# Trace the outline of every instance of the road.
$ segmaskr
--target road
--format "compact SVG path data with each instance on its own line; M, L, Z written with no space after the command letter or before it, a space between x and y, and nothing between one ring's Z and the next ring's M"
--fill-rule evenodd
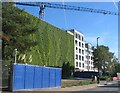
M33 92L38 93L45 93L43 92L48 93L120 93L120 81L114 81L110 82L106 82L108 83L104 82L103 82L99 84L95 84L91 85L93 84L89 85L81 86L77 86L65 88L55 88L47 89L29 90L25 91L15 92L13 93L29 93L27 92L31 93L35 93ZM9 93L7 92L2 92L5 93Z
M52 93L58 93L56 92L60 93L58 92L63 93L120 93L120 81L105 82L105 81L97 85L82 86L76 86L68 88L61 88L51 89L45 90L47 89L43 90L40 91L50 91L48 92L52 91Z
M85 91L96 91L94 92L99 91L101 91L103 93L107 93L105 92L112 93L116 92L120 93L120 81L115 81L117 82L111 82L113 83L109 82L111 83L107 82L109 83L105 84L98 85L98 87L90 89L84 90Z

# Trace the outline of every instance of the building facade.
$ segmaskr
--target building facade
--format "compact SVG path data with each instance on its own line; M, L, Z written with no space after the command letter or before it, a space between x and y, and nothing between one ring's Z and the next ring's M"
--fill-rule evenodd
M85 69L83 70L88 71L94 71L93 58L93 54L92 45L90 43L86 43L85 46Z
M84 34L83 34L78 31L74 29L70 30L67 30L68 33L74 36L74 63L75 71L97 71L94 69L93 60L93 54L92 45L88 43L85 43L84 36Z

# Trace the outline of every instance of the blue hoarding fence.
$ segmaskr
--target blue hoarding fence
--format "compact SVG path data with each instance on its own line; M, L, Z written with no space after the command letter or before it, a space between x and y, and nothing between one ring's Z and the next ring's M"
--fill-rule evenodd
M46 88L61 87L61 68L44 67L42 66L28 65L22 64L14 64L13 67L13 78L12 82L13 80L12 84L13 82L12 87L12 91L24 90L31 89L37 89Z

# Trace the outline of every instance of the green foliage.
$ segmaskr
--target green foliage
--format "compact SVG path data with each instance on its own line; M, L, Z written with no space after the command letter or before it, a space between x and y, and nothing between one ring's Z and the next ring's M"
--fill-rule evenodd
M71 64L68 62L67 63L63 63L62 70L62 78L69 78L71 75L74 69L74 67L69 65Z
M10 56L9 57L9 59L11 58L13 50L16 48L18 49L18 62L21 63L26 63L36 65L47 66L51 66L62 67L63 63L65 62L69 62L70 64L70 66L74 66L74 43L73 36L69 35L68 33L49 24L33 16L18 8L10 4L3 6L3 32L10 38L9 41L5 41L4 39L4 46L5 50L4 52L6 57Z
M28 37L36 31L38 30L38 26L37 23L38 19L37 21L33 16L26 13L22 10L21 10L14 6L13 5L12 3L3 3L2 8L2 30L3 34L2 37L4 37L2 42L3 55L3 59L10 60L12 58L13 54L13 51L16 47L20 53L26 53L24 52L31 50L29 49L37 44L37 42L35 42L29 38Z
M61 30L47 23L40 20L38 24L39 24L39 29L35 34L30 36L30 39L31 37L33 41L34 40L38 42L38 45L36 47L32 47L31 51L27 53L28 56L32 55L32 62L27 62L30 64L42 65L49 66L54 66L58 67L56 66L62 67L62 66L64 62L69 62L73 67L74 63L74 49L73 42L74 44L73 38L74 37L70 35L64 31Z
M115 66L115 73L120 73L120 63L116 63Z
M112 60L114 56L114 53L110 52L108 47L106 46L100 45L102 46L99 46L96 50L95 48L93 53L94 57L93 58L94 62L94 66L98 68L98 66L100 70L104 73L111 70L112 64L113 63Z
M72 82L68 81L62 83L62 88L75 86L80 86L92 84L96 83L88 80L84 80L80 81L81 80L77 80L75 81L70 81Z
M100 80L112 80L112 77L110 76L102 76L101 75Z

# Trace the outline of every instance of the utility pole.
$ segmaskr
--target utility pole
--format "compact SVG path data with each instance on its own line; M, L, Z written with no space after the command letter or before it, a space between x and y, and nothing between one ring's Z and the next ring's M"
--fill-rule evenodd
M100 77L99 79L100 75L100 67L99 58L98 60L98 75L97 80L99 84L100 81ZM98 41L100 37L97 37L97 55L99 51L98 50Z

